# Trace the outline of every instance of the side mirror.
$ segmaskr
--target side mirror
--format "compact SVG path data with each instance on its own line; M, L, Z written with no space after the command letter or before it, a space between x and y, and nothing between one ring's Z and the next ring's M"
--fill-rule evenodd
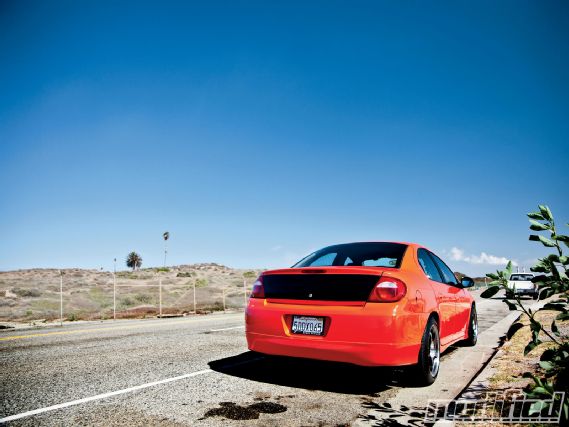
M464 288L466 288L474 286L474 281L472 278L468 277L463 277L461 281L461 286Z

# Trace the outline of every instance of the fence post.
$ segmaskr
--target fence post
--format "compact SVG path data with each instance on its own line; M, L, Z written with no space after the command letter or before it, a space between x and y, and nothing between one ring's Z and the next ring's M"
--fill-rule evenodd
M117 274L113 273L113 320L116 320L116 275Z
M160 275L159 278L159 317L162 318L162 280Z
M116 258L114 258L113 280L113 320L116 320Z
M226 311L225 296L225 288L222 288L223 302L223 309L224 313Z
M196 280L194 280L193 283L193 300L194 314L197 314L196 301Z
M59 273L60 271L60 326L63 326L63 273L60 269Z

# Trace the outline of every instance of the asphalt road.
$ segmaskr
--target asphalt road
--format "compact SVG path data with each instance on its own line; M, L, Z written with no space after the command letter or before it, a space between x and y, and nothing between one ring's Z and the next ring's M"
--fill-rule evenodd
M400 371L391 369L372 369L327 362L260 357L247 351L243 326L243 313L173 319L161 319L80 324L56 328L4 332L0 334L0 419L36 410L39 412L8 422L9 425L173 425L289 425L346 425L352 423L365 410L363 403L373 400L378 403L396 394L401 387L406 387L405 378ZM500 299L478 301L480 328L482 332L509 313ZM49 408L55 405L63 405L55 409ZM441 368L445 368L444 355Z

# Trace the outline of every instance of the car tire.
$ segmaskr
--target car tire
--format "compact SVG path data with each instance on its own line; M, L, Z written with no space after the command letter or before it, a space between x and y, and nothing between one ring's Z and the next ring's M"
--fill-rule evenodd
M422 339L419 353L418 362L412 369L412 373L414 381L417 385L426 386L434 383L438 375L440 366L440 340L438 324L434 318L430 317L427 323Z
M471 309L468 328L468 337L464 342L466 346L475 346L477 342L478 332L478 326L477 313L474 304Z
M533 294L533 300L538 300L539 296L539 292L538 294L537 292Z

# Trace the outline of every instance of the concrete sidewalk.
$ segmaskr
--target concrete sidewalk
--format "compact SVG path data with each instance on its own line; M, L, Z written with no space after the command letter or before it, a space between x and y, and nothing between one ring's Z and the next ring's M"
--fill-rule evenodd
M452 348L441 357L441 369L436 382L430 386L418 388L402 388L392 397L382 404L376 404L369 402L366 406L370 409L367 413L360 416L354 424L356 426L384 425L384 421L398 422L390 425L420 425L424 419L426 406L430 400L444 400L451 401L461 394L468 386L482 371L498 350L511 324L522 314L518 311L514 311L479 335L477 345L473 347L458 347ZM529 308L536 310L551 300L551 298L532 304ZM444 425L453 425L446 421Z

